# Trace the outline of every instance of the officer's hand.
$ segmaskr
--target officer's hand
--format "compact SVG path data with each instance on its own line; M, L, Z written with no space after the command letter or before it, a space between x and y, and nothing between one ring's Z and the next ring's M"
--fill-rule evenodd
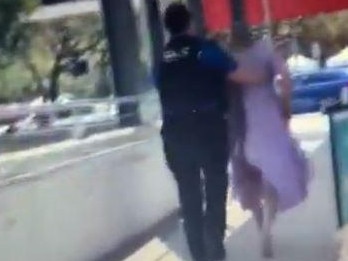
M258 66L241 62L236 70L228 74L228 80L244 85L257 85L266 83L270 81L269 73L267 73L267 68L263 68L260 66Z

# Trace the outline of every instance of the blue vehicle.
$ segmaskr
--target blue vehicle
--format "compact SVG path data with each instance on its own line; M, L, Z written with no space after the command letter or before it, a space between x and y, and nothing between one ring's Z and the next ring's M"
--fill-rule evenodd
M337 103L340 98L341 89L348 86L348 68L337 68L335 69L329 69L321 70L317 72L306 74L297 74L292 77L294 86L293 93L292 102L293 114L299 114L317 112L321 110L325 106L331 105Z

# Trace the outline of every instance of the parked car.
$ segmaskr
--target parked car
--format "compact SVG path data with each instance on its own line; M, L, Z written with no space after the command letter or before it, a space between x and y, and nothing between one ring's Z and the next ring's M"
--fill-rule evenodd
M318 112L325 106L331 105L336 103L340 100L341 89L348 86L348 68L336 68L334 69L324 69L317 72L311 73L293 75L292 77L294 86L292 104L294 114L298 114Z

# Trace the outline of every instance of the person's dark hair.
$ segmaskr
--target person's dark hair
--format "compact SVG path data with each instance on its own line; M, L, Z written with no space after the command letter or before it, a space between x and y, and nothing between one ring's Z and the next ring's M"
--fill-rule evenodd
M252 35L248 26L248 25L242 22L238 22L233 25L232 34L232 40L234 47L238 49L242 48L246 48L250 47L253 43L253 40Z
M181 34L188 30L190 26L191 20L191 15L187 7L183 4L179 2L176 2L169 5L165 12L164 19L164 23L166 28L169 32L172 35L176 35Z

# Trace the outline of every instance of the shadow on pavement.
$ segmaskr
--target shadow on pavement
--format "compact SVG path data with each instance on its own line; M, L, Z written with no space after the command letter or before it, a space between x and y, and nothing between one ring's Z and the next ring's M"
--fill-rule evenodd
M334 194L332 176L332 166L330 154L330 145L328 137L322 137L319 141L314 139L304 139L306 151L315 174L310 186L310 194L308 199L302 204L294 209L279 215L274 231L275 261L332 261L334 254L334 237L336 229L336 222ZM132 242L125 247L123 252L113 253L95 261L116 261L120 260L133 261L191 261L182 228L182 223L177 216L143 237L139 237L143 240ZM260 248L260 239L256 224L249 214L241 210L236 203L232 202L227 206L228 212L228 236L226 242L228 257L226 261L261 261Z
M135 235L114 250L92 261L108 261L131 260L135 260L131 256L146 245L146 244L152 240L155 235L167 235L172 233L172 231L176 230L176 222L178 219L178 214L177 210L169 215L149 229L140 234Z

